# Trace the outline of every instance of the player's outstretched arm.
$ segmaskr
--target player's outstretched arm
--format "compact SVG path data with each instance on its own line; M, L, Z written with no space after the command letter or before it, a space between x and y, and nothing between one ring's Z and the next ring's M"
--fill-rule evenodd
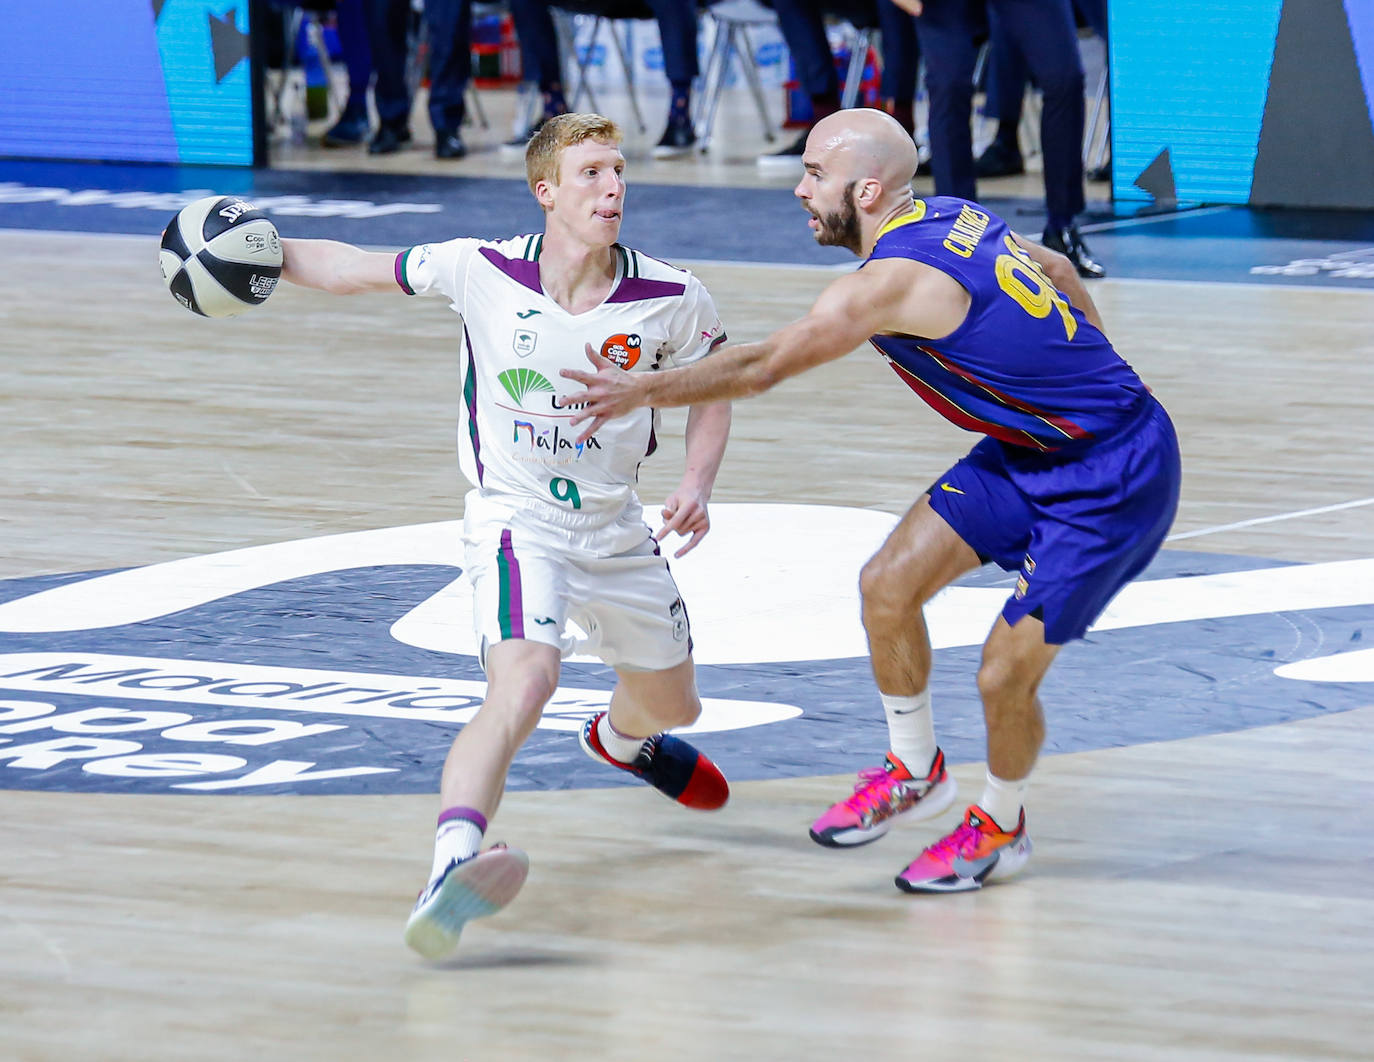
M727 346L689 366L655 373L628 373L616 367L588 346L587 353L595 371L561 370L561 375L585 385L584 391L569 397L568 402L583 407L571 424L591 422L580 438L587 438L604 423L640 407L691 406L760 394L785 379L849 353L873 333L887 327L880 322L895 309L896 294L855 272L835 281L825 290L805 317L780 329L760 342Z
M401 290L395 278L395 254L369 251L342 242L322 240L284 239L282 277L293 284L337 294L354 294L375 291Z
M690 540L675 553L675 557L681 557L695 547L711 528L707 506L726 447L732 415L730 402L720 402L692 406L689 411L685 435L686 449L686 464L682 481L665 502L662 510L663 526L653 537L659 542L670 532L680 535L691 535Z
M1082 312L1090 323L1105 335L1105 326L1088 292L1072 262L1065 256L1042 246L1013 232L1013 238L1032 258L1055 286L1067 296L1071 304Z

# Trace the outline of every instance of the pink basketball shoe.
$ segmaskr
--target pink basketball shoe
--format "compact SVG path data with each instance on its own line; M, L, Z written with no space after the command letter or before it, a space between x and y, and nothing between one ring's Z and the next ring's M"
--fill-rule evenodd
M957 782L947 774L943 752L938 750L925 777L916 778L895 754L888 752L883 768L862 768L852 796L835 804L811 826L810 837L819 844L829 847L851 847L871 842L886 834L897 816L907 814L909 821L920 821L937 815L951 805L957 792Z
M1008 878L1021 871L1030 858L1032 846L1026 831L1024 810L1020 813L1016 827L1010 831L1003 830L980 806L972 805L967 808L964 821L945 837L929 846L896 877L895 884L906 892L959 892L980 889L985 882Z

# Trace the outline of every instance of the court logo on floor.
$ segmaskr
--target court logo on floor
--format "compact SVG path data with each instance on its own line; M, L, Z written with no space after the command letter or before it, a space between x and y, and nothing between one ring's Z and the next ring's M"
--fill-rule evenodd
M199 793L432 792L452 736L479 710L485 688L472 632L470 591L460 576L458 525L445 522L279 543L124 571L0 581L0 788ZM1179 737L1274 722L1368 704L1374 654L1357 643L1374 616L1374 560L1290 566L1216 555L1165 552L1143 579L1122 592L1083 643L1066 649L1046 683L1052 751ZM896 523L887 513L819 506L717 505L711 535L673 570L691 613L703 715L690 732L736 779L840 773L880 758L887 741L858 616L857 572ZM952 761L982 758L981 714L973 681L980 644L1017 577L987 569L937 597L926 609L937 654L933 691L942 743ZM625 777L583 757L572 734L587 716L607 706L615 675L592 659L572 657L536 731L512 768L512 789L626 785Z

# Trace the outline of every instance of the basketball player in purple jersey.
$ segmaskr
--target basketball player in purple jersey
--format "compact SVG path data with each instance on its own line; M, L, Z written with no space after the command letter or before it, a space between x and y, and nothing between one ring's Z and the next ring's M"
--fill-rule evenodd
M664 527L652 534L635 489L640 464L656 447L656 415L647 410L575 442L559 369L579 362L589 339L633 374L691 362L719 347L725 336L712 299L696 277L618 243L626 190L618 126L598 114L565 114L546 121L525 149L528 185L545 212L544 232L498 241L455 239L413 247L399 254L372 252L334 241L284 240L284 280L341 295L372 291L443 297L463 318L452 343L463 367L458 436L460 466L472 486L464 503L464 574L473 586L473 614L487 686L483 705L454 739L444 766L432 870L407 923L405 941L427 958L452 951L467 920L495 912L511 900L526 879L526 854L501 845L479 850L487 825L500 803L511 763L557 688L561 658L578 651L598 656L618 674L609 709L585 720L579 743L592 759L641 778L684 806L711 811L727 803L729 786L716 765L687 742L664 731L693 723L700 714L687 613L657 541L670 531L691 536L676 556L694 547L709 530L707 503L729 434L729 403L704 403L688 413L684 479L663 506Z
M924 850L896 877L897 886L909 892L963 892L1017 873L1030 857L1023 798L1046 730L1036 690L1062 644L1082 636L1111 599L1157 553L1176 512L1181 472L1177 439L1165 410L1107 340L1097 311L1068 259L1023 239L977 204L954 198L913 199L910 181L918 161L911 139L892 118L876 110L844 110L818 123L808 139L796 194L809 212L818 243L843 246L865 259L861 269L830 284L806 316L757 343L728 347L700 365L647 376L627 375L587 350L598 371L564 371L587 388L573 397L589 432L641 405L655 408L756 395L780 381L871 342L903 381L947 420L986 436L917 500L861 574L862 612L891 741L884 765L862 770L853 795L833 805L810 829L815 842L835 848L867 843L883 835L899 815L913 821L934 816L952 804L956 790L934 736L928 688L932 651L921 608L942 587L989 560L1020 577L985 643L978 679L987 730L987 780L982 795L950 833Z

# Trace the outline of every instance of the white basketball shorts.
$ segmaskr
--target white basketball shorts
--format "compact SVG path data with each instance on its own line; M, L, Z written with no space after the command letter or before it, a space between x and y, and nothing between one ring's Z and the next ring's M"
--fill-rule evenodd
M597 656L612 667L649 671L672 668L687 659L692 649L688 616L666 561L642 520L643 536L632 547L608 556L585 547L596 533L572 532L538 522L527 511L513 515L505 507L486 506L469 494L464 523L466 574L474 589L473 610L474 624L484 666L488 647L506 639L532 639L558 648L564 658L577 653ZM624 526L606 535L624 545Z

